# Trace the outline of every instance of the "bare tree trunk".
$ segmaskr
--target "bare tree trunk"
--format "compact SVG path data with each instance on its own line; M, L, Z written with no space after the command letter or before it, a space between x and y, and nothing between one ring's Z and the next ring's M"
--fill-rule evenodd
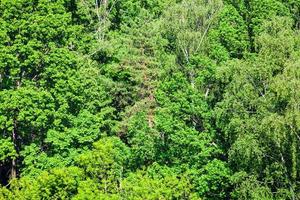
M13 158L11 164L11 168L10 179L13 179L17 177L17 169L16 158ZM14 122L13 127L14 125L12 132L12 138L14 146L15 150L17 146L16 142L17 138L16 130L17 128L17 124L15 119L14 118Z
M290 126L291 130L290 130L292 134L291 139L292 139L292 143L290 147L291 149L290 148L291 154L291 160L292 164L291 169L291 177L294 183L296 181L297 177L297 144L295 135L297 134L294 127L291 124Z
M192 68L189 73L189 77L192 89L193 88L194 90L195 86L195 76Z
M14 148L17 152L17 122L16 117L13 118L13 122L12 139L14 147ZM10 175L10 179L13 179L17 177L17 162L16 158L13 158L11 162L11 168ZM23 77L25 72L22 72L22 75L20 76L20 80L17 80L16 83L16 87L17 91L21 86L21 82L22 78Z

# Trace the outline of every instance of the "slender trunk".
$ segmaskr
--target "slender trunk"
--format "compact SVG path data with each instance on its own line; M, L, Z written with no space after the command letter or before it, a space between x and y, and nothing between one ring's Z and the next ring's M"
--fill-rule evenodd
M16 167L17 169L16 165L16 161L15 157L12 161L12 165L11 170L10 179L13 179L17 177L17 172Z
M13 158L11 164L11 170L10 179L13 179L17 177L17 169L16 158ZM17 132L16 134L17 128L17 124L15 119L14 118L14 122L13 127L14 125L12 132L12 139L14 146L15 150L17 146L16 142L17 144Z
M291 154L291 180L289 181L291 194L292 196L292 200L295 200L295 186L297 175L297 159L296 154L297 152L296 141L294 137L292 137L292 143L290 148Z
M291 126L291 133L293 133L292 138L291 136L292 140L292 143L290 147L291 148L290 152L291 150L291 160L292 164L291 175L293 182L295 182L297 178L297 147L296 138L293 136L297 134L295 132L293 126Z
M13 118L13 122L12 139L14 147L14 148L17 152L18 148L17 150L17 122L16 117ZM17 162L16 158L12 158L11 164L10 179L13 179L17 177ZM16 89L18 90L21 86L21 79L24 74L24 71L21 76L20 80L17 80L16 83ZM15 112L14 114L16 114Z
M97 29L98 39L103 39L104 37L105 28L107 24L108 8L108 0L95 0L95 8L98 20L98 27Z
M195 86L195 75L193 69L191 69L191 71L189 73L189 77L191 85L191 86L194 90Z

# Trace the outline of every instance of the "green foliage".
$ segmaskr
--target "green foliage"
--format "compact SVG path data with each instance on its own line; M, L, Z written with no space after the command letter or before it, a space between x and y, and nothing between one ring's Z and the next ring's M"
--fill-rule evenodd
M132 156L130 160L132 166L135 167L139 167L144 165L148 165L155 161L156 157L158 153L157 144L157 140L159 140L159 135L156 131L156 130L150 128L149 126L148 117L146 113L137 113L136 115L131 118L128 124L128 134L126 138L131 150L132 154Z
M78 182L82 179L84 174L81 169L74 167L69 168L54 169L49 172L44 172L34 179L24 177L18 181L14 181L10 183L10 191L5 189L1 189L0 194L0 198L7 199L18 199L22 200L29 199L68 199L76 193L77 189Z
M95 0L0 0L0 185L0 200L21 199L73 199L78 200L101 199L256 199L276 200L300 198L300 136L300 73L299 0Z
M244 171L250 174L258 182L258 186L252 185L251 181L247 181L242 184L238 190L246 192L250 187L261 188L269 193L271 189L281 193L283 189L289 188L285 198L296 193L298 173L296 169L298 165L298 151L296 150L298 145L294 130L298 129L296 123L296 117L299 110L295 109L293 102L297 102L294 98L298 98L294 89L298 85L294 75L298 73L297 68L293 68L295 71L291 73L289 81L282 83L283 77L286 76L286 71L292 69L288 66L294 62L298 62L299 41L294 39L296 35L291 29L291 24L287 18L275 18L271 21L267 21L264 26L266 31L261 33L257 40L260 45L259 50L259 54L255 57L251 57L245 61L236 61L221 69L222 73L222 78L225 82L229 80L228 87L225 91L224 99L216 110L219 126L224 128L224 139L227 143L229 156L229 162L237 172ZM259 194L261 189L258 189L257 193L246 195L245 199L249 198L259 199L264 194ZM279 90L285 86L284 93L292 95L283 99ZM285 87L289 82L293 82L296 85ZM269 195L269 199L274 197Z
M14 148L13 142L9 139L1 139L0 154L0 161L2 162L9 158L12 158L17 156L16 150Z
M237 188L232 194L233 199L254 199L252 200L265 199L263 200L273 199L272 197L272 193L269 188L261 184L256 178L252 176L248 177L243 177L244 176L242 174L234 175L232 179L235 181L239 180L242 177L245 179L240 182L235 183L237 186Z
M209 124L207 123L210 115L207 105L204 100L204 94L199 93L187 80L182 73L179 72L174 74L169 74L157 90L156 95L157 102L159 106L157 109L155 117L155 125L160 135L160 148L159 152L164 152L159 156L163 156L162 159L172 163L192 163L201 161L205 163L207 158L216 150L210 143L213 136L210 130Z
M116 192L118 186L117 184L122 178L125 170L123 166L128 162L129 152L129 148L117 138L112 137L108 138L104 138L95 143L94 144L94 149L82 154L77 158L76 163L84 169L85 173L89 175L93 179L98 179L101 189L106 192L104 193L111 192L109 193Z
M123 194L126 199L133 199L131 200L140 199L200 199L196 193L192 192L191 184L189 182L188 178L184 176L180 176L170 168L164 167L155 164L146 171L139 171L135 173L130 174L122 183Z
M223 199L227 197L227 192L229 185L229 181L230 173L229 169L224 162L220 161L221 160L214 159L208 163L200 169L193 168L187 170L187 174L191 179L195 188L195 189L199 195L200 196L206 199Z
M206 42L206 38L207 34L215 20L216 16L218 13L222 5L222 1L216 0L212 1L192 0L190 1L183 1L170 7L165 13L164 22L164 28L166 31L166 36L170 41L170 43L177 54L181 62L185 63L189 63L190 57L204 51L204 49Z
M220 61L230 58L228 57L235 58L242 58L245 53L249 50L249 37L246 24L242 17L238 12L234 6L230 5L225 5L222 10L218 16L218 22L213 29L209 34L209 40L210 52L210 56L219 61ZM223 48L223 53L222 51Z

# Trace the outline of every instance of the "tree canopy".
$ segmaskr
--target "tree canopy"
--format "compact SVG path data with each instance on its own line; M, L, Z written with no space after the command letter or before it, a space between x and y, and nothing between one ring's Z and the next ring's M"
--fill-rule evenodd
M156 200L161 199L240 199L267 200L300 199L300 0L81 0L0 0L0 200L72 199L77 200L102 199Z

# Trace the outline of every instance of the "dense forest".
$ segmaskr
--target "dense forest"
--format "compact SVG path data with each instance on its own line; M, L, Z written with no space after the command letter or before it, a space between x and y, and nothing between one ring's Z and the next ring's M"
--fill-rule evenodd
M300 199L300 0L0 0L0 200L72 199L77 200L119 199L138 200L186 199L291 200Z

